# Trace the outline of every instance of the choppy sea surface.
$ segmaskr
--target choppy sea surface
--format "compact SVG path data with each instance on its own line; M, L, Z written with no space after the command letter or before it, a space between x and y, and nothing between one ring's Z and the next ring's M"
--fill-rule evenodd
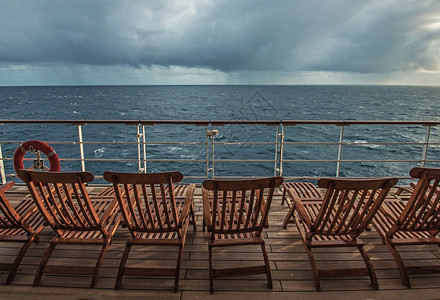
M386 86L311 86L79 86L57 87L0 87L1 119L86 120L92 119L119 120L417 120L440 121L440 87ZM280 147L275 151L276 127L261 125L231 125L215 127L220 133L214 139L215 149L213 154L211 144L206 148L206 128L192 125L158 125L146 127L147 154L147 172L179 170L187 176L206 176L207 167L215 169L207 176L245 176L273 176L275 167L275 152L280 156ZM404 161L421 160L427 128L420 126L367 126L355 125L344 128L342 159L340 176L407 176L410 168L421 163ZM337 159L339 134L339 126L298 125L285 128L285 137L283 175L291 177L310 177L335 176L336 163L326 161ZM136 136L136 126L89 124L82 127L85 144L86 169L97 175L107 170L138 172ZM78 140L78 127L70 125L35 124L37 125L5 124L0 126L0 141L7 175L14 173L11 160L18 143L31 139L38 139L50 142L62 160L61 164L64 171L80 170L79 151ZM438 129L433 126L430 135L430 144L427 154L427 166L440 166L440 137ZM326 146L300 143L321 142L332 143ZM238 159L246 159L250 162L230 162ZM168 158L179 160L175 162L163 162ZM210 162L208 167L204 161L208 155ZM385 160L400 160L400 162L390 162ZM260 143L256 145L246 144L252 142ZM319 160L312 163L307 160ZM395 142L403 144L386 144Z

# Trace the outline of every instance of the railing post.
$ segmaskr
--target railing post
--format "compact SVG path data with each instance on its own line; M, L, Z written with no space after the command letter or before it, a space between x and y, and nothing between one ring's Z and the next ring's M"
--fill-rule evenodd
M422 154L422 158L421 167L424 167L426 162L427 155L429 143L431 129L431 125L427 125L426 128L426 132L424 144L424 149Z
M6 182L6 176L5 172L4 163L2 152L2 146L0 142L0 169L2 184L5 184Z
M277 171L278 173L279 169L277 169L278 163L278 159L279 141L279 124L276 128L276 136L275 147L274 156L275 154L274 161L274 176L277 176Z
M209 173L210 169L209 167L210 163L209 156L209 147L210 131L210 127L209 129L210 124L209 123L206 127L206 179L209 179Z
M336 177L339 177L340 171L340 166L342 155L342 145L343 141L344 129L345 125L340 125L340 134L338 146L338 153L337 164L336 173Z
M78 135L79 141L80 155L81 165L81 169L84 173L86 171L85 164L84 148L83 143L82 127L81 123L79 126L78 124Z
M278 175L281 176L283 175L283 164L284 146L284 126L282 122L280 125L281 133L278 132L278 137L280 145L279 150L280 148L279 163Z
M144 168L144 172L147 173L147 156L146 139L146 134L145 125L142 125L142 132L143 150L143 154Z
M211 134L210 132L211 144L211 178L215 178L215 143L214 138L215 140L214 131L214 127L215 126L211 125Z
M137 138L137 145L138 163L138 171L140 174L143 170L142 165L141 148L141 143L142 143L141 139L143 135L143 134L140 133L140 127L143 126L139 123L136 128Z
M206 155L207 165L207 176L209 176L209 172L211 172L211 178L214 178L215 174L214 172L215 168L215 140L214 142L215 136L217 136L219 131L214 129L214 125L210 123L211 127L210 129L208 124L206 134L207 142L206 140L207 146L206 151L207 151ZM211 167L209 167L209 141L211 145Z

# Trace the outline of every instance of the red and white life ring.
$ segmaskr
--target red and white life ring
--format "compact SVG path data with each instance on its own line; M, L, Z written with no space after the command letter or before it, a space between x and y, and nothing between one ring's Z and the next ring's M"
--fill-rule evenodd
M30 140L21 144L16 150L14 154L13 160L13 164L16 172L21 169L24 169L23 159L26 152L30 150L31 148L35 150L40 151L45 154L48 158L50 163L50 171L58 172L61 170L60 163L58 156L53 148L46 143L39 140Z

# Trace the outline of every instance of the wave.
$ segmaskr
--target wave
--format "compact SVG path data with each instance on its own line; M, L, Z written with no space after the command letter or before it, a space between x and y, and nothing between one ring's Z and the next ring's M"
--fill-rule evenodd
M377 149L382 147L382 145L374 144L369 144L372 143L366 140L352 140L354 141L348 140L343 140L343 143L346 143L360 145L367 148L373 149Z
M106 147L103 147L99 148L95 150L94 149L94 154L95 158L100 158L104 156L102 155L106 152L107 148Z

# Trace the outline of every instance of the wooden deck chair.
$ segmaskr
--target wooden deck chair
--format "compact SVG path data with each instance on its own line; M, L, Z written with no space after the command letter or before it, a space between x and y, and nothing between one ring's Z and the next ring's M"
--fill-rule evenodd
M51 241L39 265L33 284L34 286L39 284L43 273L68 274L92 275L91 287L95 286L102 262L107 249L111 242L114 233L121 220L121 215L115 197L100 197L96 199L90 198L84 183L90 182L94 179L93 174L86 172L43 172L23 170L19 170L18 175L25 181L38 208L48 224L52 227L56 235ZM77 266L51 266L46 264L55 248L58 244L97 245L102 245L95 267Z
M261 233L264 227L267 223L268 214L275 188L281 185L283 181L283 177L273 177L260 179L230 181L226 180L207 180L203 182L202 197L203 195L203 209L204 221L210 234L208 243L210 278L210 292L213 293L213 278L258 274L266 274L268 285L272 289L272 282L269 262L263 237ZM213 248L218 247L239 246L242 245L261 245L265 265L256 266L229 268L214 268L213 263Z
M398 199L387 199L383 204L373 221L374 226L381 237L383 242L391 252L400 272L402 283L409 288L411 287L408 274L440 272L440 266L414 266L406 267L395 246L433 244L440 247L440 238L437 236L440 231L440 169L415 167L410 172L411 177L419 178L408 201L404 202Z
M44 219L37 209L32 198L27 198L22 200L14 207L13 207L4 193L15 184L13 181L0 186L0 242L22 242L24 244L17 255L13 263L0 263L0 270L9 272L6 282L6 284L10 284L13 280L21 262L32 242L39 242L39 233L44 229Z
M294 211L294 205L286 200L287 191L290 190L290 194L294 195L295 199L300 200L318 200L322 201L324 196L321 192L318 187L313 184L309 182L289 182L283 184L282 206L286 202L289 206L289 212L286 216L283 223L283 228L286 229L288 223L294 223L293 219L292 219Z
M320 290L320 277L369 275L371 284L375 289L379 288L375 272L368 255L363 247L363 243L358 237L367 227L387 195L391 187L398 182L396 178L355 180L343 179L320 179L318 183L319 187L327 189L324 198L320 200L300 200L292 190L286 190L293 201L294 211L293 216L307 253L312 271L316 290ZM324 247L357 247L365 263L366 268L356 269L317 269L312 249Z
M121 260L115 286L115 290L121 286L123 275L146 276L150 275L157 276L171 276L175 277L174 291L177 292L179 280L181 261L187 233L190 212L195 226L195 220L193 206L193 197L196 185L178 186L179 193L186 190L184 198L177 196L174 184L183 180L183 175L179 172L153 173L147 174L104 172L104 179L113 183L116 195L129 231L131 236L126 243L126 247ZM143 246L170 246L179 247L176 268L139 268L125 267L131 248L136 245Z
M415 185L416 187L416 182L412 182L407 186L398 186L394 194L395 198L405 201L409 200L414 191ZM391 198L393 198L392 196Z

